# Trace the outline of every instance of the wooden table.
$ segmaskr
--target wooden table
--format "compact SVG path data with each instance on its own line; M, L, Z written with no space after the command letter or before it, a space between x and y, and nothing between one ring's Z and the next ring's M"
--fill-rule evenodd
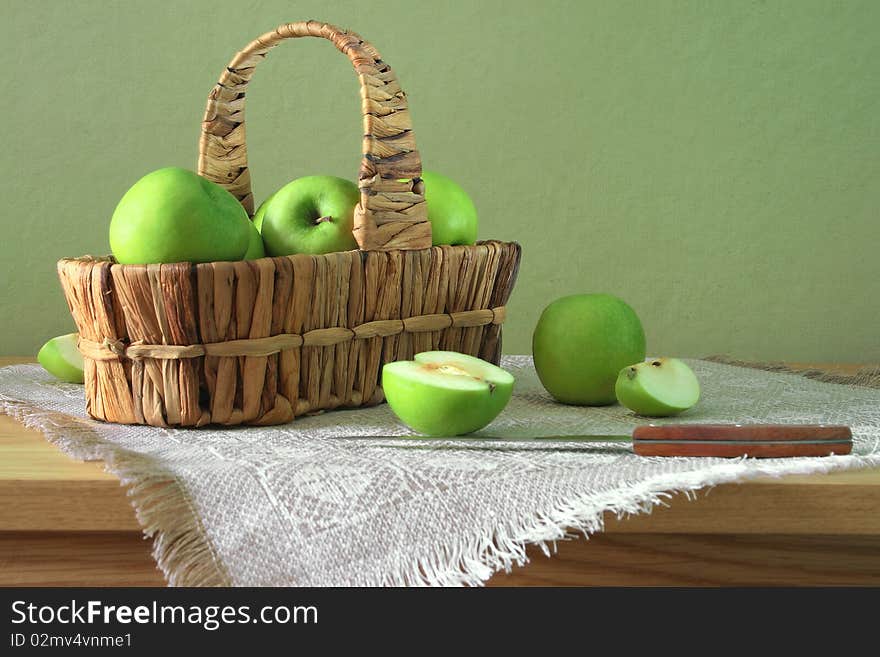
M489 585L880 585L880 468L825 475L796 476L720 486L700 493L694 502L680 495L651 514L619 520L606 516L606 531L587 540L559 542L557 554L548 559L538 549L530 549L531 563L508 574L495 575ZM0 585L107 586L164 585L164 581L151 556L151 542L143 538L126 493L116 478L104 472L101 462L76 462L48 443L39 431L28 429L6 415L0 415ZM0 358L0 366L29 359Z

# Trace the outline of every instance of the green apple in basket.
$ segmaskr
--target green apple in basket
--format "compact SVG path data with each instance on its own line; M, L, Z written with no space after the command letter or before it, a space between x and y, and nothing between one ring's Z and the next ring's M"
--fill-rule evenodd
M168 167L151 172L136 182L124 195L114 211L109 232L111 249L117 261L123 264L228 261L240 260L248 249L250 238L249 220L243 207L227 190L189 170L176 167Z
M78 333L70 333L52 338L42 346L37 355L37 359L44 369L57 378L63 381L73 383L84 383L84 365L83 358L77 347Z
M257 226L254 221L249 221L249 241L247 250L242 258L245 260L252 260L265 257L265 250L262 237Z
M478 221L476 209L472 200L462 187L448 177L425 170L422 175L425 187L425 198L427 205L428 218L431 224L433 245L473 245L477 239Z
M621 369L644 359L646 351L645 336L641 322L632 308L622 300L609 294L582 294L563 297L550 304L543 312L533 334L533 352L535 368L542 383L549 393L560 402L577 405L606 405L616 403L615 384Z
M479 430L490 423L503 409L511 398L515 378L503 369L478 358L456 352L433 351L416 354L413 361L398 361L385 364L382 370L382 385L388 405L404 423L417 432L433 436L455 436Z
M271 256L282 256L300 253L319 254L356 249L357 245L352 233L354 210L360 199L359 190L353 182L333 176L304 176L290 182L272 195L259 207L254 217L254 224L260 230L267 254Z
M620 372L615 385L615 393L621 404L640 415L656 417L675 415L688 409L696 404L700 396L700 386L697 378L689 366L681 360L673 358L655 358L623 368Z
M276 194L272 194L260 205L252 218L252 223L258 232L262 233L262 225L266 210L275 195Z

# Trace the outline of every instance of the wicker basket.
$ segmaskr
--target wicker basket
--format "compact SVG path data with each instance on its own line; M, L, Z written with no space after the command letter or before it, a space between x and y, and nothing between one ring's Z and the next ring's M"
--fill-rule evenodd
M246 155L244 116L245 90L256 66L283 39L315 35L329 40L352 61L360 82L364 122L364 154L359 174L360 202L355 212L354 234L361 250L314 256L300 255L236 262L119 265L110 258L62 259L57 266L67 302L80 334L80 351L84 354L87 409L91 417L112 422L186 426L283 423L307 412L375 404L384 400L379 382L382 364L433 349L455 350L498 363L505 306L517 274L521 249L516 243L483 242L473 246L431 246L430 224L426 217L421 170L404 93L376 50L354 33L311 21L283 25L253 41L232 60L209 96L200 143L199 173L228 189L252 215L254 207Z

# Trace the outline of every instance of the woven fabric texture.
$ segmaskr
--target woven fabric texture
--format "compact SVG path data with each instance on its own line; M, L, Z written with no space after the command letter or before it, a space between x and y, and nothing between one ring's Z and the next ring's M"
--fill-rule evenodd
M818 472L880 465L880 389L821 382L789 373L763 371L708 361L689 361L703 385L703 400L685 415L660 422L752 422L849 424L854 434L853 455L821 458L771 459L647 458L633 456L626 444L590 444L384 440L367 437L408 434L386 405L307 416L282 426L180 429L104 424L85 417L82 387L55 382L35 364L0 368L0 409L37 428L74 458L103 459L127 486L145 532L154 538L154 555L171 585L441 585L480 584L495 572L526 561L524 545L537 542L552 552L554 541L601 530L603 513L645 513L672 494L757 476ZM587 434L629 434L637 424L649 422L620 407L582 408L554 404L538 381L529 357L514 356L502 361L518 380L511 404L483 433L500 436Z

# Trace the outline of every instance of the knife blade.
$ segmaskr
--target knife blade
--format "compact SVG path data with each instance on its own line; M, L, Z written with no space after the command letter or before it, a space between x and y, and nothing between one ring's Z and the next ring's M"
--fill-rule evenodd
M605 444L630 446L636 455L643 456L757 457L755 458L841 455L850 453L852 448L852 435L849 427L838 425L709 424L708 424L639 425L631 435L558 435L528 436L469 435L444 437L414 435L394 436L359 436L351 438L409 442L409 444L459 442L468 443L469 448L486 443L505 442L540 444Z

